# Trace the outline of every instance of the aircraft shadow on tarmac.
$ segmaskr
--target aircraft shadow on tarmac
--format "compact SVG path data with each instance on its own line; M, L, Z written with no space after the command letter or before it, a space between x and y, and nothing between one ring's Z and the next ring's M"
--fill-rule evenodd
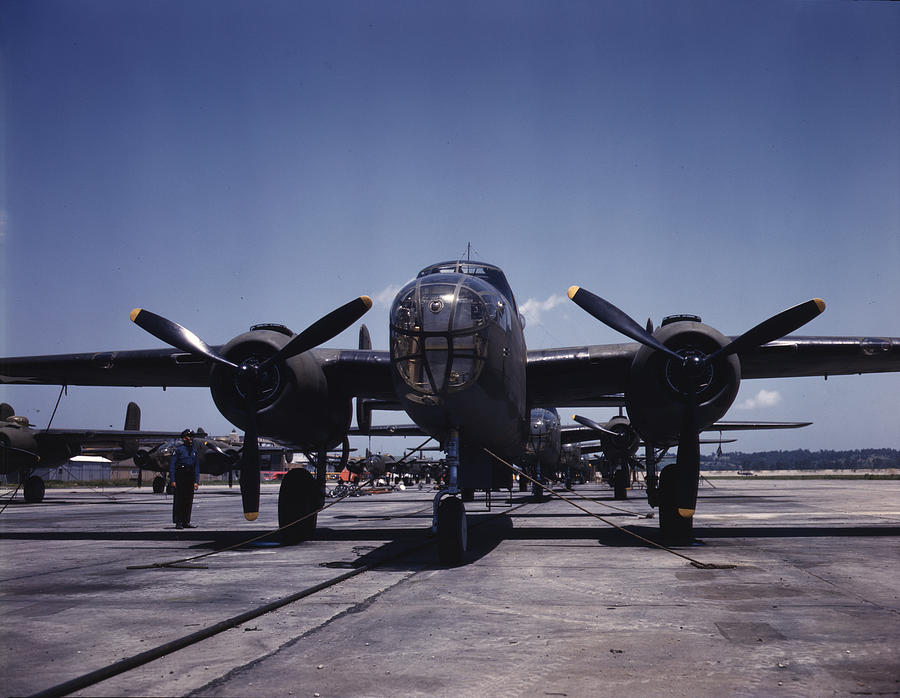
M315 534L315 541L347 541L360 543L352 549L356 558L319 562L322 566L340 569L355 569L365 565L374 565L384 569L404 570L423 567L442 567L438 561L436 546L429 525L413 528L338 528L320 527ZM598 522L597 526L571 526L557 527L513 526L513 516L486 513L468 515L469 545L464 564L471 564L486 556L504 541L545 541L565 545L565 541L594 541L601 547L646 548L646 543L619 530ZM56 531L1 532L0 540L83 540L131 542L148 541L170 542L174 540L192 542L188 550L218 550L234 547L251 551L261 546L278 546L276 533L256 543L249 543L247 530L219 531L201 530L177 531L166 528L158 531ZM694 534L697 540L856 537L900 537L900 526L737 526L728 528L714 527L695 527ZM658 528L648 522L645 526L628 525L623 528L662 545Z

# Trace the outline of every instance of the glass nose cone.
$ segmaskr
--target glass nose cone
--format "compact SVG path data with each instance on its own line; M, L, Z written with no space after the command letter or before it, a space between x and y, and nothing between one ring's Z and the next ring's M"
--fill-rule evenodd
M398 373L407 384L417 392L434 394L461 389L477 380L486 356L486 333L491 320L491 299L479 288L477 280L461 276L455 279L424 277L409 283L398 294L393 303L390 316L391 358Z

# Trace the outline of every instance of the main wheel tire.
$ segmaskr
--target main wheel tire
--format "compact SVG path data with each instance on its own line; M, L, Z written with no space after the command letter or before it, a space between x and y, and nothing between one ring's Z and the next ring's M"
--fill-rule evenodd
M310 516L301 522L284 528L293 522L320 508L323 503L316 480L310 472L303 468L294 468L285 474L279 490L278 513L281 543L285 545L293 545L312 538L316 529L317 515Z
M156 476L153 480L152 486L152 490L154 494L160 494L164 492L166 485L165 478L161 476Z
M668 545L688 545L694 540L693 533L693 517L687 518L679 516L677 502L677 489L679 472L674 464L662 469L659 479L659 521L662 538Z
M462 563L467 549L467 524L464 503L456 497L447 497L438 505L437 521L438 553L441 563L447 565L458 565Z
M630 483L630 470L627 465L619 468L614 474L614 500L628 500L627 490Z
M43 501L45 493L45 484L41 477L33 475L26 479L23 485L23 495L25 503L39 503Z

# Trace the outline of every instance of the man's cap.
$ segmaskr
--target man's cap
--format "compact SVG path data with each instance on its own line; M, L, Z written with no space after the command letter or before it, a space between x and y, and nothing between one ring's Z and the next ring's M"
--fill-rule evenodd
M190 429L186 429L181 432L181 438L193 438L194 434Z

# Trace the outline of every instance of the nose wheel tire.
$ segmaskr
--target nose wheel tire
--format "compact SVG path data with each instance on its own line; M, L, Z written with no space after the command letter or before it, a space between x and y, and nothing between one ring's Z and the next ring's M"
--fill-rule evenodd
M286 528L282 528L322 507L321 493L315 478L310 472L303 468L295 468L286 473L280 486L278 504L279 527L284 529L279 533L283 545L293 545L312 538L316 529L317 514Z
M437 516L438 555L442 564L449 565L458 565L462 563L467 549L467 526L465 508L463 502L455 497L447 497L439 504Z

